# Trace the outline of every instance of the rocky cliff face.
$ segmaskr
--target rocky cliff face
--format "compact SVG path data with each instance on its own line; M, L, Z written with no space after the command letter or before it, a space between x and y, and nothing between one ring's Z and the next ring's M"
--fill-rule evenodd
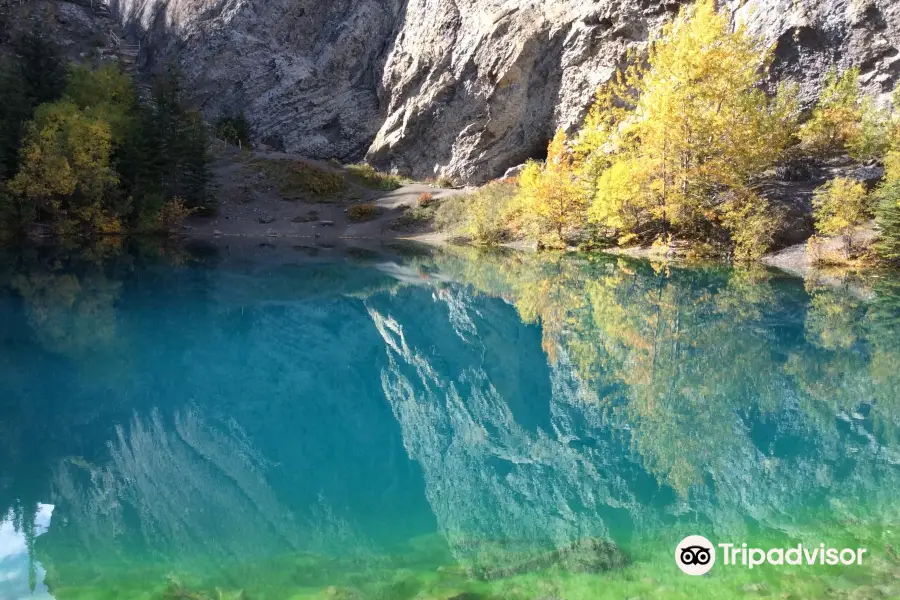
M643 48L648 39L683 3L672 0L275 0L120 0L117 9L120 18L147 41L149 64L172 58L179 62L198 105L212 118L225 111L245 110L262 140L283 149L316 158L367 159L379 166L420 177L446 174L462 182L481 182L530 157L539 157L556 126L571 127L581 120L596 88L623 63L629 50ZM775 47L775 76L800 81L805 101L813 100L830 65L859 66L868 91L887 94L900 79L900 4L894 0L731 0L723 4L735 18Z
M118 34L117 24L107 14L101 15L91 10L89 1L87 5L70 2L56 2L52 0L34 0L27 2L0 2L0 57L12 51L10 42L31 30L34 23L39 22L44 30L57 46L66 60L82 63L95 63L105 60L115 60L114 35Z

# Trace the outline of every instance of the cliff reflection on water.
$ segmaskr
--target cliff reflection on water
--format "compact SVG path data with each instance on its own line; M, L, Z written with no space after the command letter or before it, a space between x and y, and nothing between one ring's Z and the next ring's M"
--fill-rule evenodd
M9 261L0 276L0 403L0 509L18 517L15 531L34 531L35 514L53 518L27 546L29 560L10 569L58 597L90 597L90 590L133 585L148 597L245 589L255 597L315 597L330 589L352 590L358 597L437 598L440 588L523 599L553 592L574 598L565 570L642 569L690 532L726 540L845 541L871 546L875 568L856 578L895 580L890 550L896 541L900 408L900 280L887 276L843 286L822 286L762 270L665 266L608 257L584 258L442 250L413 256L356 254L354 259L241 261L168 249L118 250L87 255L31 253ZM598 540L593 558L560 562L561 551L585 540ZM531 572L543 573L539 591L526 582Z

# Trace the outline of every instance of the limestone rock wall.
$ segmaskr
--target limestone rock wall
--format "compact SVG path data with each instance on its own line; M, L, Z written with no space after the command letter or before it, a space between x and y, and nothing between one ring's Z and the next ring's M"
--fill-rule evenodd
M148 42L148 68L171 58L180 64L198 106L210 117L243 108L263 141L285 150L317 158L368 159L376 165L419 177L445 174L467 183L481 182L530 157L539 157L557 126L570 127L581 121L597 85L609 78L631 49L640 51L648 39L684 2L671 0L272 0L118 0L117 11L121 19ZM829 66L860 66L867 90L886 95L900 80L900 3L895 0L732 0L722 3L739 22L774 46L776 77L800 81L804 100L811 103Z

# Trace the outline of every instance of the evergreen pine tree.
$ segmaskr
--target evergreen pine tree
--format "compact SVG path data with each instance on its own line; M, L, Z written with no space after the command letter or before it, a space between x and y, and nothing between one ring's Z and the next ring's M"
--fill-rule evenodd
M11 58L5 58L0 63L0 180L12 177L15 173L24 124L31 116L32 109L25 93L25 83L19 64Z
M889 153L885 161L886 171L884 181L876 192L878 201L876 209L876 220L881 230L881 236L875 250L881 258L890 262L900 263L900 150Z
M62 95L66 84L66 68L59 48L50 38L40 20L35 19L29 32L17 40L14 45L14 50L19 59L26 97L32 108L44 103L54 101Z

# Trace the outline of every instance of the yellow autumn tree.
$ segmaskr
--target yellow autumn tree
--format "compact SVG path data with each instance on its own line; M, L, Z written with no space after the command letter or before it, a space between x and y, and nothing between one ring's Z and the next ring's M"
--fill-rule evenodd
M801 139L806 150L816 155L825 156L843 152L856 134L862 116L859 107L859 69L849 69L840 75L835 68L827 73L825 83L811 117L803 126L801 132Z
M796 105L794 89L785 87L772 99L759 88L773 57L758 40L739 28L733 32L727 15L716 12L713 0L702 0L684 9L650 46L646 66L629 68L608 91L600 93L587 128L594 130L580 134L579 153L585 165L610 164L597 177L589 216L595 223L626 237L688 237L741 244L744 255L754 255L765 249L766 241L755 236L733 236L743 223L733 215L766 215L766 202L752 191L753 179L777 162L792 140L796 127ZM729 202L722 193L731 191Z
M573 139L573 154L578 170L578 176L584 183L589 194L593 196L593 188L600 176L612 166L615 153L623 147L625 130L622 126L634 105L633 90L628 89L626 73L633 71L633 66L628 71L617 73L611 81L599 87L583 124Z
M585 224L586 197L575 179L573 158L568 147L566 133L560 128L548 146L548 158L545 164L530 162L520 175L518 201L524 225L534 239L544 246L551 247L565 247L575 231Z
M828 72L825 83L811 117L802 127L801 138L805 150L815 156L828 157L848 153L857 160L867 160L881 158L889 145L891 125L889 115L878 108L873 98L862 93L859 80L859 68L851 68L840 74L834 69Z
M842 177L838 177L817 188L814 194L813 200L815 223L816 230L821 234L840 236L843 240L847 257L852 253L852 231L869 218L869 199L865 186L859 181Z
M596 178L595 189L597 201L593 202L587 211L590 219L622 233L618 240L619 245L625 245L633 240L641 238L645 228L653 227L654 219L651 213L651 208L654 201L652 182L645 162L638 156L620 158Z
M54 119L39 128L34 122L26 126L25 137L26 143L19 152L21 164L20 171L9 184L9 188L12 193L37 203L45 210L49 210L55 204L54 199L60 196L68 196L75 192L77 180L72 168L63 151L61 137L62 121Z
M20 151L20 169L8 186L11 192L34 203L47 213L65 215L72 220L68 225L75 229L82 228L98 230L105 233L119 231L119 221L102 206L103 197L118 183L118 178L111 164L112 136L109 124L105 120L87 115L68 99L42 105L36 110L34 121L28 124L23 145Z

